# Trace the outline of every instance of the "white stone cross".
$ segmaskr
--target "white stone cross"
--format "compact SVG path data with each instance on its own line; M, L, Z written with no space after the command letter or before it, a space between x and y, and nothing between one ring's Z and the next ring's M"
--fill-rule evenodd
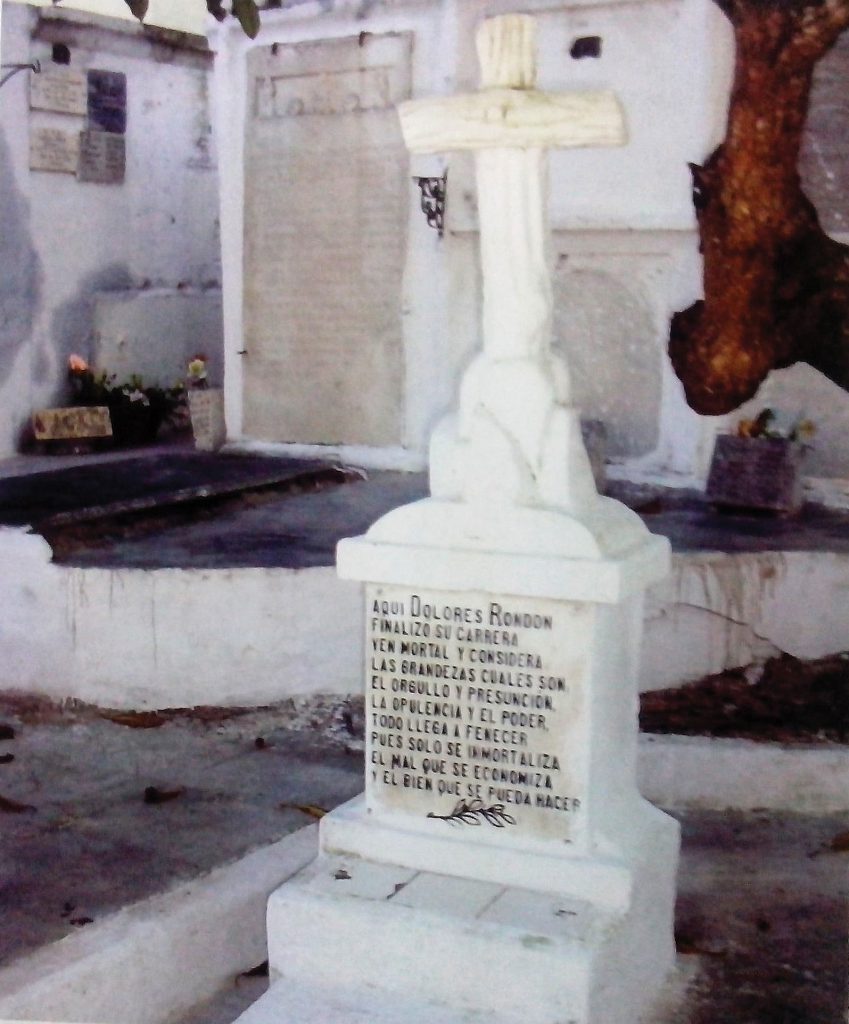
M446 497L474 497L470 492L486 490L491 500L496 475L505 473L505 466L481 465L481 450L467 452L463 468L447 449L469 441L475 430L473 420L483 408L505 437L495 444L505 450L518 445L526 465L518 467L515 485L497 488L513 503L569 506L569 480L549 481L551 494L540 494L536 482L543 471L553 406L568 407L568 375L563 364L550 354L552 295L547 250L547 148L623 145L625 140L623 116L617 100L611 92L544 93L536 90L535 21L528 15L507 15L484 21L476 39L481 68L481 89L473 94L406 102L398 108L405 141L411 152L428 153L450 150L473 150L476 160L483 294L483 351L464 378L456 438L435 438L431 461L432 491Z

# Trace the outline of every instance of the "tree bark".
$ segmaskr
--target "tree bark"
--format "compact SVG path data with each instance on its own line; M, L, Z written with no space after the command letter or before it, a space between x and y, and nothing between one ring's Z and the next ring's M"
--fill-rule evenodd
M849 249L830 239L820 226L816 210L802 191L797 167L814 68L849 23L849 0L716 0L733 25L736 44L736 64L725 140L703 166L691 165L704 268L704 299L672 317L668 354L684 388L688 403L699 414L728 413L753 396L770 370L804 360L849 391Z

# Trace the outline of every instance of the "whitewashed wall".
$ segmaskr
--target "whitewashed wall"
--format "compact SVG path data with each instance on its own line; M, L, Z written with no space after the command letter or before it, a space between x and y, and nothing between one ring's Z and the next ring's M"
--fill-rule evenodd
M105 291L143 299L151 289L207 296L213 305L220 300L220 269L217 218L217 170L208 109L208 89L212 60L201 39L182 39L146 31L131 22L99 18L72 11L6 3L3 18L3 63L39 59L47 72L52 69L52 43L65 42L71 49L71 68L122 71L127 75L127 164L124 184L107 185L79 182L73 174L29 170L29 138L32 124L78 130L83 127L83 117L29 111L30 72L20 73L3 87L0 105L0 256L4 270L0 284L0 457L13 453L32 410L62 398L68 354L93 355L95 296ZM138 344L167 351L173 331L169 316L148 317L148 331ZM206 330L201 344L215 357L222 344ZM122 342L119 328L114 337L101 339L106 351Z
M558 297L557 344L576 353L576 390L589 414L613 420L611 454L632 475L672 477L686 483L704 475L715 425L690 413L664 353L669 315L699 297L700 269L687 162L703 160L722 136L731 64L731 30L711 0L639 0L635 3L522 3L539 17L539 87L554 90L611 87L622 97L630 140L624 149L560 152L551 158L553 266ZM221 156L228 429L232 438L251 440L244 428L243 334L245 285L242 276L244 235L245 111L252 101L246 86L246 53L251 47L392 32L413 34L412 96L422 97L476 88L475 27L482 16L516 8L515 3L453 2L373 6L344 1L300 4L284 11L264 11L262 33L253 44L227 25L215 30L217 119ZM407 253L399 308L402 319L404 371L402 444L379 449L341 450L354 457L401 466L423 464L429 435L437 419L452 406L460 372L479 343L476 209L469 158L451 155L411 160L410 174L437 174L449 167L447 227L442 240L424 222L413 183L408 186ZM600 36L601 57L573 60L569 50L576 37ZM300 299L322 306L318 288ZM298 440L265 436L264 441ZM591 348L595 359L580 359Z
M716 434L740 416L703 418L689 411L665 353L670 315L701 296L701 268L687 163L703 161L723 136L733 58L731 28L712 0L577 0L566 5L548 0L526 0L518 6L539 16L540 87L555 90L611 87L622 97L630 141L620 150L560 151L551 159L552 264L558 303L555 342L571 356L577 399L588 415L608 422L613 475L688 485L703 483ZM297 437L251 436L245 415L244 320L243 241L245 112L252 101L246 90L245 54L251 47L392 32L413 34L412 96L421 97L475 88L478 77L473 32L481 17L518 8L511 0L452 0L374 5L353 0L322 0L264 12L261 36L252 44L230 25L216 29L218 120L221 130L228 428L232 439L297 442ZM409 184L404 286L399 297L404 363L401 444L368 449L340 447L345 455L383 465L423 465L429 434L441 414L453 404L460 372L479 343L476 211L470 159L456 154L410 161L410 174L437 174L449 167L447 233L441 241L424 223L413 184ZM849 396L802 366L773 376L753 404L814 413L822 428L808 471L818 477L849 477ZM803 161L804 180L816 201L827 200L833 211L823 219L834 231L846 230L838 213L846 205L834 191L844 162L833 141L835 117L849 119L849 106L843 102L849 57L849 38L828 59L819 72L812 121L821 138L809 138ZM569 55L575 38L599 36L602 55L578 60ZM300 301L321 307L324 297L319 286L300 292ZM344 201L344 167L340 166L340 201Z

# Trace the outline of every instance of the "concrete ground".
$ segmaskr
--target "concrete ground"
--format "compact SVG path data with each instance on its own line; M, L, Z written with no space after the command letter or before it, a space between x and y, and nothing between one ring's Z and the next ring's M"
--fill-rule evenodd
M363 768L353 706L334 701L295 704L223 718L212 712L191 716L105 719L91 709L59 710L8 698L0 702L0 721L14 729L14 737L0 742L0 793L8 804L0 812L0 902L3 908L0 965L102 918L126 904L167 889L293 831L360 790ZM684 1001L667 1009L656 1024L837 1024L846 1018L849 959L849 859L846 815L807 816L766 812L673 811L684 829L676 927L683 978L690 982ZM192 1013L183 1024L227 1024L262 991L263 978L235 978L216 1000Z
M109 721L92 709L59 711L41 702L10 696L0 700L0 737L12 730L11 739L0 740L0 901L3 923L0 933L0 966L44 943L54 941L126 905L230 862L315 820L313 808L328 809L360 792L362 780L360 744L348 735L344 722L344 701L326 706L316 700L301 714L292 701L273 709L223 717L211 712L167 720L130 715ZM312 721L322 721L323 732L309 729Z

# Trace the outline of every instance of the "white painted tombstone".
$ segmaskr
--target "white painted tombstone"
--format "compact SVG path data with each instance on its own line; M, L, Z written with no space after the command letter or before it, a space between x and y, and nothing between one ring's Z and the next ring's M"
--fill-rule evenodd
M491 1021L515 1024L625 1024L639 1019L673 962L672 925L678 845L678 824L642 799L636 787L637 700L635 679L644 588L668 572L668 542L650 535L636 515L595 491L564 363L550 352L551 294L546 249L545 148L622 143L622 116L611 94L546 95L534 90L534 21L525 15L485 21L478 38L483 88L471 96L404 103L400 109L405 140L414 152L471 148L476 154L484 289L484 346L462 383L459 413L439 426L431 447L431 497L387 514L363 536L338 545L339 574L366 583L366 789L364 795L323 818L319 858L273 895L268 908L271 976L282 979L244 1020L329 1021Z

